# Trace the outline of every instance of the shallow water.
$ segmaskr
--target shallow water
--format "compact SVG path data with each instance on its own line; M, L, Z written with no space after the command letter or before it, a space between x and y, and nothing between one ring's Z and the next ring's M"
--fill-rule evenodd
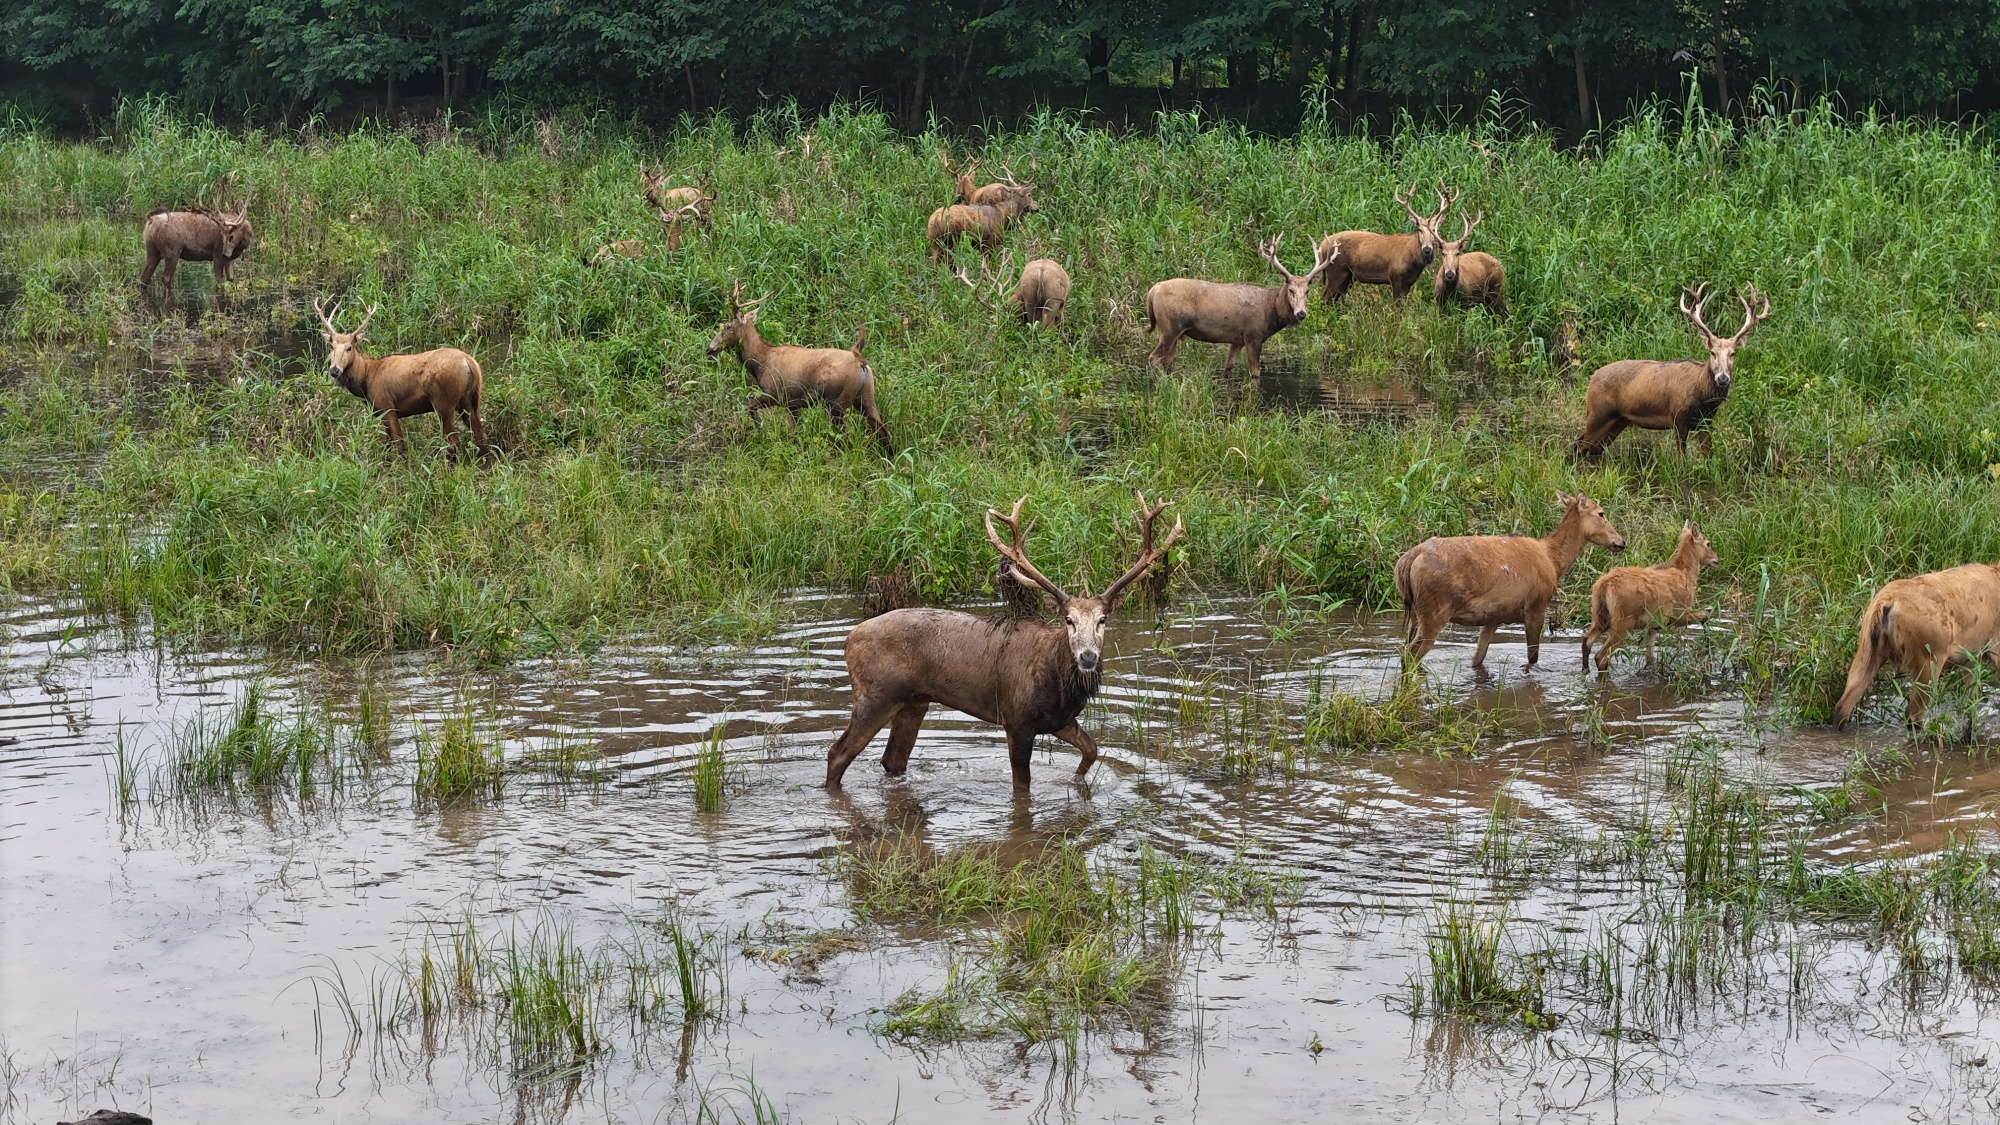
M1247 686L1296 708L1315 686L1379 693L1394 672L1396 617L1270 627L1241 601L1177 608L1167 622L1114 621L1106 685L1084 721L1104 749L1088 793L1067 784L1074 756L1043 747L1030 797L1013 798L998 731L934 710L906 777L888 780L864 755L840 797L820 790L826 746L846 717L841 641L857 610L849 599L804 596L791 608L799 623L756 648L687 654L628 644L586 660L474 672L415 656L339 667L155 647L142 627L106 628L35 603L6 612L0 706L0 1033L9 1066L4 1121L53 1122L114 1104L172 1122L295 1117L330 1121L665 1120L692 1089L758 1087L796 1121L979 1120L1741 1120L1991 1120L1995 1034L1978 999L1952 987L1911 998L1882 954L1834 937L1817 945L1810 989L1745 986L1615 1040L1577 1020L1552 1035L1481 1031L1408 1015L1397 1002L1422 958L1425 918L1444 896L1497 898L1475 854L1497 800L1537 839L1579 838L1630 823L1676 738L1698 728L1730 741L1735 768L1805 785L1835 780L1865 737L1756 728L1733 699L1679 700L1632 651L1608 682L1578 675L1572 641L1545 645L1546 666L1528 673L1517 638L1495 648L1490 678L1466 670L1472 635L1455 631L1429 660L1436 689L1502 712L1516 732L1467 761L1384 754L1312 763L1292 775L1231 780L1205 757L1215 737L1168 720L1188 697L1230 704ZM853 842L890 835L915 848L978 844L1020 849L1062 834L1108 854L1146 844L1223 858L1239 851L1302 876L1302 901L1289 926L1232 922L1197 947L1170 1002L1140 1029L1086 1034L1077 1058L1009 1042L903 1046L870 1032L890 998L941 983L949 947L923 930L880 932L807 972L749 957L730 960L727 1018L692 1037L652 1031L623 1041L573 1083L523 1087L463 1043L350 1046L320 976L362 981L433 926L554 922L608 937L672 908L760 945L854 922L828 859ZM109 776L121 724L128 748L153 748L173 723L232 699L254 678L283 695L354 709L364 687L390 707L399 762L410 756L409 729L467 709L504 730L517 758L559 735L600 747L612 778L601 786L516 775L502 799L436 810L414 805L406 782L316 800L142 801L120 814ZM2000 793L2000 768L1943 754L1919 759L1885 790L1886 815L1821 834L1815 855L1852 858L1938 847L1952 831L1982 831ZM1618 913L1628 886L1580 868L1513 889L1518 915L1556 928ZM723 812L694 812L689 765L697 743L723 721L738 774ZM1581 733L1600 720L1610 748Z

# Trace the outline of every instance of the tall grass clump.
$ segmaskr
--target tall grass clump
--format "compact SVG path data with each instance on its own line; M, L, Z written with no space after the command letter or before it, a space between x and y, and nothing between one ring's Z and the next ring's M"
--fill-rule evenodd
M728 779L728 762L726 752L726 723L715 726L699 743L696 750L693 779L694 801L698 811L709 813L719 812L724 804Z
M1510 944L1506 913L1481 911L1476 904L1454 900L1438 905L1424 933L1425 965L1409 982L1412 1013L1521 1023L1531 1028L1548 1026L1541 969L1532 965Z
M495 733L481 731L470 709L444 719L435 730L417 731L414 789L420 803L439 805L500 796L506 783L506 766L503 747Z
M265 686L253 681L225 708L207 708L168 730L161 749L163 761L158 768L168 793L183 797L248 790L268 793L282 790L304 797L342 786L354 771L363 767L353 752L352 734L325 712L296 704L288 713L274 705ZM127 792L136 765L122 728L115 752L119 758L120 792Z

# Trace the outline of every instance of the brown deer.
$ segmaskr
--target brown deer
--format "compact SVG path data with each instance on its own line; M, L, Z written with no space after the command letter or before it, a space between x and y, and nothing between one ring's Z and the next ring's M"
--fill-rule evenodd
M704 177L699 177L702 186L665 188L666 172L665 167L655 170L642 167L643 195L650 206L664 218L667 213L681 214L706 226L712 226L712 211L716 196ZM669 249L677 249L678 238L676 233L675 244Z
M1046 327L1060 326L1071 289L1070 277L1060 264L1051 259L1042 258L1029 261L1011 288L1006 280L1011 268L1011 254L1003 258L1001 267L997 273L981 262L982 284L973 281L964 267L958 267L952 273L970 288L981 302L994 309L997 318L1004 304L1011 306L1023 325L1041 324ZM995 295L990 299L984 295L989 288Z
M1230 345L1223 371L1226 375L1241 351L1248 351L1248 372L1254 377L1261 373L1261 347L1276 332L1306 320L1310 285L1316 277L1336 266L1343 249L1335 244L1324 257L1317 252L1315 265L1307 275L1293 275L1276 255L1280 234L1260 244L1260 255L1284 277L1283 285L1265 286L1249 283L1218 283L1180 277L1156 283L1146 293L1145 304L1150 328L1161 336L1148 360L1171 372L1179 339L1184 336L1197 341Z
M662 225L665 248L670 253L679 251L682 244L682 226L684 222L699 219L698 203L687 203L674 210L658 210L655 216ZM584 263L589 266L600 266L613 258L635 259L644 256L651 243L644 239L620 239L600 246Z
M971 238L976 241L982 254L1000 245L1006 227L1024 214L1039 212L1039 207L1028 188L1010 191L995 203L957 204L936 208L927 221L927 236L930 261L941 262L947 249L961 238Z
M1860 639L1835 714L1836 726L1845 726L1885 663L1893 664L1912 680L1904 716L1910 727L1920 724L1933 685L1948 663L1964 663L1983 658L2000 670L2000 564L1968 564L1932 573L1890 581L1870 601L1860 617Z
M1401 205L1416 228L1416 234L1386 234L1357 230L1337 232L1323 239L1318 249L1319 255L1331 261L1337 248L1341 264L1326 271L1322 292L1326 304L1339 300L1354 282L1389 285L1392 297L1399 301L1406 296L1425 269L1441 251L1442 241L1437 227L1458 197L1457 189L1447 189L1440 180L1437 188L1438 209L1427 217L1415 211L1409 201L1420 185L1413 183L1408 194L1392 190L1392 196Z
M1543 539L1514 535L1434 537L1405 552L1394 565L1395 584L1408 618L1408 633L1403 667L1417 667L1447 623L1475 626L1481 629L1472 664L1478 670L1500 625L1518 623L1525 625L1529 668L1535 666L1547 608L1563 575L1573 566L1588 543L1622 552L1626 543L1609 522L1598 502L1581 495L1556 494L1566 511L1553 532Z
M740 281L732 292L730 314L705 349L711 359L726 349L734 348L759 393L750 403L753 420L767 405L785 405L795 419L805 407L816 402L825 405L836 430L842 427L846 409L859 406L886 455L894 454L894 446L877 404L873 371L862 355L867 329L862 326L851 349L801 347L766 343L757 330L758 307L768 296L746 303L742 302Z
M1738 294L1746 315L1742 327L1732 336L1716 336L1706 325L1701 314L1708 296L1705 283L1684 291L1679 307L1699 331L1709 353L1705 360L1652 361L1627 359L1602 366L1591 375L1586 388L1586 425L1577 445L1578 456L1593 460L1629 425L1652 430L1674 430L1681 454L1686 454L1688 434L1704 427L1725 401L1732 382L1735 353L1753 329L1770 314L1770 303L1751 285ZM1712 440L1705 430L1699 435L1706 452L1712 450ZM1763 304L1753 312L1753 301Z
M341 333L335 328L338 306L330 317L317 299L313 302L329 346L328 371L338 385L366 401L384 421L387 440L401 453L408 451L400 419L436 412L442 431L454 454L462 454L462 442L454 429L454 417L462 413L482 456L490 450L479 412L483 381L482 370L470 354L454 348L442 348L420 353L375 357L362 352L358 345L377 308L372 305L353 332Z
M1439 264L1433 291L1440 311L1446 311L1454 301L1464 305L1483 307L1497 317L1505 318L1504 268L1497 258L1483 252L1464 250L1477 226L1484 219L1482 211L1469 219L1461 213L1463 232L1457 241L1440 241Z
M1601 636L1605 641L1595 656L1599 672L1608 670L1611 656L1634 629L1647 628L1649 654L1652 650L1653 626L1676 627L1707 620L1707 613L1694 610L1700 570L1719 561L1707 538L1691 521L1685 522L1674 553L1666 562L1648 567L1629 566L1614 568L1595 580L1590 594L1591 622L1582 642L1582 659L1586 672L1591 664L1591 646Z
M254 188L247 190L239 207L233 213L222 206L219 186L207 204L198 202L188 209L156 209L146 216L142 236L146 259L140 278L142 288L149 285L156 268L164 262L163 289L170 297L180 260L211 262L215 286L234 279L234 263L249 250L254 230L247 213L254 197Z
M1024 496L1007 516L989 508L986 515L987 537L1002 558L1002 579L1034 584L1051 595L1064 620L1060 627L1030 616L996 620L961 612L924 608L900 609L863 622L848 634L845 656L854 693L850 721L828 751L827 789L839 789L845 771L886 724L891 730L882 763L889 775L903 775L928 708L936 703L1001 727L1005 733L1015 789L1024 791L1030 784L1030 757L1036 737L1050 733L1081 751L1075 779L1083 779L1098 756L1095 743L1075 721L1100 684L1104 625L1131 583L1151 569L1184 534L1179 518L1164 542L1154 543L1154 524L1168 502L1150 506L1139 494L1140 557L1099 596L1071 595L1041 573L1024 555L1025 538L1033 526L1020 523ZM994 525L996 518L1009 527L1012 543L1002 541Z

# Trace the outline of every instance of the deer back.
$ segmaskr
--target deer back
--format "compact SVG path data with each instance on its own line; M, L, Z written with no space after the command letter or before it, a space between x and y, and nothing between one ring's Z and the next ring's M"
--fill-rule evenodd
M1035 619L992 620L954 611L914 607L892 611L858 624L848 635L845 660L858 695L884 689L904 697L918 696L1010 729L1027 728L1039 734L1051 732L1071 723L1095 690L1097 677L1077 671L1065 631Z
M376 409L406 414L440 410L466 400L477 405L484 381L480 367L470 354L455 348L440 348L423 352L373 357L361 352L350 370L350 391L368 400Z
M1010 299L1016 304L1023 322L1044 321L1059 316L1070 295L1071 282L1068 274L1060 264L1051 259L1041 258L1028 262Z
M1949 658L2000 649L2000 567L1976 563L1891 581L1874 596L1862 618L1864 631L1875 623L1886 659L1901 664L1908 673L1941 654ZM1887 610L1886 620L1876 617L1880 610Z
M1361 230L1349 230L1327 236L1320 244L1320 257L1327 257L1338 246L1342 264L1357 282L1387 284L1394 280L1414 279L1429 264L1436 252L1426 255L1424 241L1418 234L1385 234Z
M1727 389L1715 387L1705 360L1621 360L1601 367L1591 374L1586 391L1586 411L1593 417L1615 415L1640 428L1662 430L1674 428L1680 421L1705 410L1710 411L1726 397Z
M1487 625L1520 622L1532 605L1545 604L1553 595L1561 576L1543 541L1529 536L1483 536L1435 537L1406 551L1395 566L1399 590L1415 613L1425 617L1448 608L1448 619L1459 624Z
M1172 323L1194 339L1205 342L1245 344L1262 341L1292 322L1284 286L1264 286L1246 282L1221 283L1189 278L1173 278L1155 284L1146 295L1146 307L1155 326Z
M753 374L760 388L773 398L786 403L801 403L823 400L849 406L865 392L872 378L871 369L857 351L845 348L824 348L789 345L766 345Z

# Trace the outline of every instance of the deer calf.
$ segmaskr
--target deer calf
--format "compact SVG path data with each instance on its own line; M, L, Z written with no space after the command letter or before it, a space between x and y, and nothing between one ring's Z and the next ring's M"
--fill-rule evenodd
M1536 664L1547 608L1563 575L1573 566L1588 543L1622 552L1626 542L1608 521L1599 503L1582 495L1556 493L1566 512L1550 535L1541 539L1516 535L1434 537L1402 554L1394 566L1395 583L1409 621L1404 669L1418 666L1447 623L1481 628L1472 666L1478 670L1500 625L1518 623L1525 625L1529 668Z
M483 385L482 369L468 353L454 348L442 348L420 353L375 357L362 352L358 345L377 308L373 305L353 332L341 333L334 327L339 308L330 316L315 299L314 306L329 346L328 371L337 384L368 403L384 421L387 440L402 454L407 448L400 419L435 412L439 417L442 434L455 454L462 454L462 442L454 428L454 416L462 414L482 456L490 450L478 409Z
M1163 558L1184 533L1179 519L1164 541L1154 544L1154 523L1168 503L1148 506L1141 493L1138 497L1141 544L1139 558L1099 596L1071 595L1045 576L1025 557L1025 539L1033 524L1021 525L1022 497L1006 517L989 508L986 515L987 537L1002 558L1003 578L1036 585L1052 596L1064 622L1058 627L1031 616L997 620L961 612L924 608L899 609L865 621L848 633L845 656L853 691L850 721L829 749L826 788L837 791L847 769L886 724L891 732L881 764L890 775L904 774L928 707L935 703L1003 728L1016 790L1028 789L1032 748L1037 736L1051 734L1078 749L1082 757L1074 777L1082 781L1099 754L1094 742L1075 721L1101 684L1104 623L1122 602L1126 588ZM993 524L997 518L1011 529L1011 544L1002 540Z
M1608 670L1611 655L1635 628L1648 628L1649 652L1652 641L1651 627L1666 626L1678 627L1708 619L1706 613L1694 610L1700 569L1719 562L1706 536L1690 521L1685 523L1672 556L1666 562L1648 567L1616 567L1598 578L1590 591L1591 622L1581 644L1584 669L1589 670L1592 644L1601 636L1605 640L1595 656L1599 672Z
M142 236L146 259L140 278L142 288L149 285L157 267L164 263L163 290L171 296L178 263L182 260L211 262L215 286L234 278L233 266L250 248L254 229L247 215L255 190L247 190L239 207L233 212L222 207L219 186L208 204L198 202L188 209L156 209L146 216Z
M1318 255L1331 262L1338 250L1339 264L1326 270L1323 287L1323 299L1327 304L1339 300L1354 282L1389 285L1392 297L1399 301L1406 296L1426 267L1440 254L1442 243L1437 227L1458 196L1455 189L1448 189L1439 181L1437 211L1428 216L1418 214L1408 200L1419 187L1413 182L1408 195L1394 190L1391 195L1405 209L1417 233L1389 235L1353 229L1326 236L1319 245Z
M1022 215L1040 211L1029 188L1011 186L995 202L951 205L935 209L927 221L927 236L930 261L940 262L950 246L963 238L971 238L976 241L982 254L1000 245L1006 227Z
M735 348L758 392L751 405L753 419L766 405L786 405L795 419L804 407L814 403L825 404L836 430L842 426L846 409L859 406L886 456L895 450L877 404L872 369L861 355L867 329L862 326L851 349L819 348L769 344L756 329L758 307L766 297L747 303L741 302L741 282L737 283L732 294L730 315L707 346L706 355L713 358L726 349Z
M1458 240L1440 243L1440 261L1434 288L1434 295L1440 312L1446 311L1454 301L1467 306L1484 307L1495 316L1504 318L1506 314L1504 294L1504 268L1497 258L1483 252L1464 250L1474 230L1483 219L1482 212L1469 219L1461 214L1463 230Z
M1860 617L1860 640L1849 670L1844 691L1835 708L1836 726L1845 726L1885 663L1893 664L1912 680L1904 716L1910 727L1920 724L1933 685L1947 664L1984 659L2000 670L2000 564L1969 564L1932 573L1890 581L1870 601Z
M1305 321L1310 285L1316 277L1336 266L1343 251L1337 244L1323 255L1316 250L1315 265L1307 275L1293 275L1275 254L1281 234L1260 244L1260 255L1285 278L1279 286L1263 286L1252 283L1217 283L1187 278L1174 278L1157 283L1146 292L1145 305L1150 329L1160 334L1149 361L1171 371L1180 337L1230 346L1223 370L1226 375L1240 351L1248 351L1248 370L1253 377L1261 373L1261 346L1276 332Z
M1705 283L1684 291L1679 307L1698 330L1709 352L1705 360L1654 361L1622 360L1600 367L1591 375L1587 385L1585 429L1577 444L1578 455L1593 460L1600 457L1605 447L1629 426L1655 430L1673 429L1682 455L1686 453L1688 435L1704 426L1724 403L1732 382L1735 353L1753 329L1770 314L1770 303L1751 285L1738 294L1746 316L1742 327L1732 336L1716 336L1704 323L1701 313L1708 296ZM1713 446L1706 431L1700 434L1705 450ZM1761 308L1753 310L1753 302L1762 300Z

